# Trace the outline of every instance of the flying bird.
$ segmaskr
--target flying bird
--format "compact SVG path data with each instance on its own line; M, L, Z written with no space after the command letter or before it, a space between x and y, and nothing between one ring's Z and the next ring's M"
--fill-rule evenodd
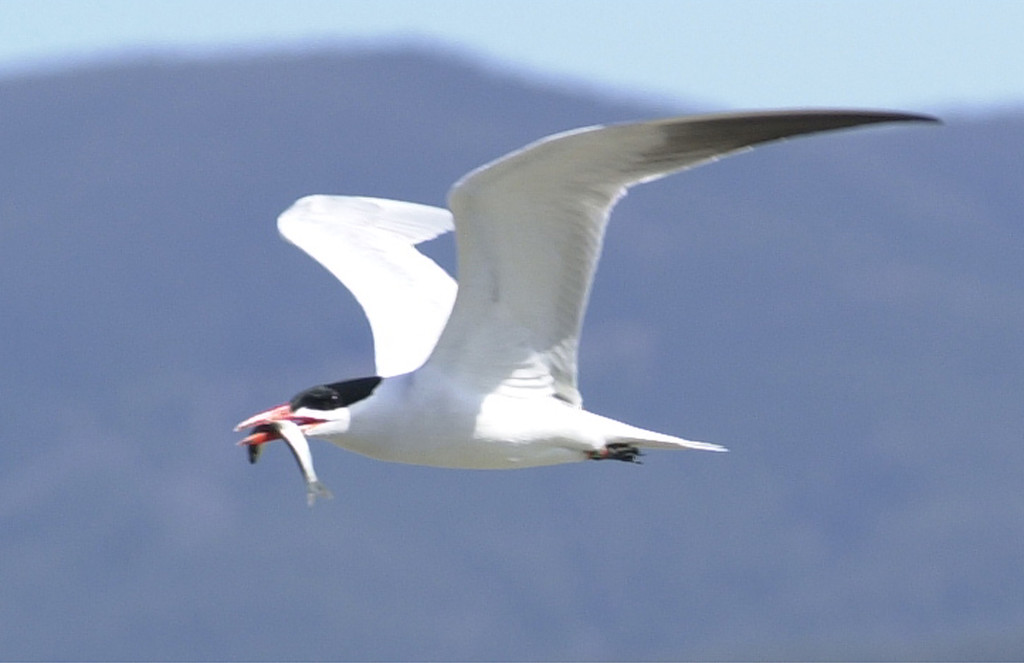
M581 326L610 211L631 185L651 181L765 143L799 135L886 122L936 122L929 116L895 112L817 110L715 114L577 129L544 138L466 174L449 191L449 210L414 203L363 197L315 195L301 198L278 218L279 233L340 279L364 309L374 337L376 375L316 386L296 394L289 402L250 417L235 428L252 430L242 442L254 463L263 444L281 438L289 445L303 473L310 502L327 492L315 474L306 436L324 439L342 448L381 460L453 468L504 469L609 459L636 462L644 448L725 451L724 447L643 429L585 410L577 383L577 355ZM459 284L415 246L454 229L456 233Z

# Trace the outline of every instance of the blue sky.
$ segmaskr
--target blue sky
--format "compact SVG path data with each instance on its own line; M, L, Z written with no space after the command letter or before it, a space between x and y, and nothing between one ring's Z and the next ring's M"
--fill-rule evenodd
M412 42L438 43L518 71L671 102L694 103L713 108L852 105L938 110L951 108L976 110L1024 103L1024 3L1013 0L905 0L895 1L721 0L701 2L661 0L618 2L575 0L468 2L464 0L377 0L373 2L334 0L89 0L0 0L0 75L11 75L105 58L151 52L201 56L231 50L354 44L370 47Z

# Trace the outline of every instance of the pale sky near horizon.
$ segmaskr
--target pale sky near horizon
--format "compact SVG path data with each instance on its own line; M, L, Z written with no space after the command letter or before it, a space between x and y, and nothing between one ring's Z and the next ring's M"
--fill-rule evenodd
M614 93L723 109L793 106L853 106L896 107L914 110L964 109L974 111L1024 104L1024 0L724 0L710 1L632 0L628 2L574 0L469 2L465 0L332 0L89 0L0 0L0 78L148 54L200 57L243 49L247 52L314 47L381 47L410 43L436 45L521 73L586 85Z

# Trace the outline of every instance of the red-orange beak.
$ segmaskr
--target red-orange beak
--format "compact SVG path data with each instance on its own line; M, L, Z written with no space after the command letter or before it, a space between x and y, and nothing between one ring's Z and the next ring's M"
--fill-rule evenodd
M279 421L290 419L292 413L290 405L283 404L257 414L239 423L235 428L236 432L248 428L253 429L248 436L239 442L239 446L250 445L258 445L277 439L281 439L281 435L273 424Z
M250 446L261 445L274 440L283 439L275 423L283 421L290 421L300 426L323 422L323 420L306 416L295 416L289 404L283 404L257 414L239 423L235 428L235 432L248 428L252 428L251 433L237 444L241 446Z

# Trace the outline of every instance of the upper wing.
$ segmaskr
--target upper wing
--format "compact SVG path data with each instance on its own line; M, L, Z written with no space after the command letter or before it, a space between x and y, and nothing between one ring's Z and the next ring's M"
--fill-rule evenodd
M454 186L449 199L457 230L459 289L452 316L427 364L484 389L524 390L528 393L554 395L577 406L581 403L576 384L578 336L610 209L630 185L654 179L762 143L797 135L881 122L933 120L925 116L886 112L832 111L801 111L724 114L677 118L644 123L585 128L545 138L471 172Z
M409 372L420 366L431 352L450 313L457 289L455 281L439 266L415 248L416 244L431 239L452 229L452 215L447 210L418 204L382 199L316 195L300 199L278 217L278 228L281 234L324 266L350 290L366 313L373 333L377 374L386 377Z

